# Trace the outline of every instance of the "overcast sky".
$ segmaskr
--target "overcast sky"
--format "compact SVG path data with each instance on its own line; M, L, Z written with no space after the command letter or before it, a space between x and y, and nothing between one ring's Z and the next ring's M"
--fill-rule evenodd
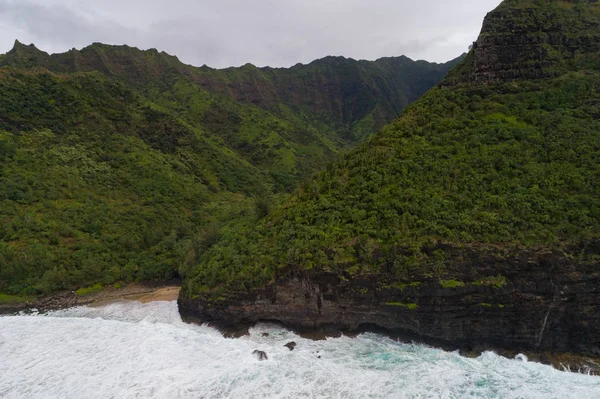
M259 66L290 66L299 62L306 63L329 54L371 60L386 56L406 55L414 59L443 62L462 54L477 37L485 14L499 4L501 0L0 0L0 54L10 51L16 38L26 44L35 43L37 47L50 53L62 52L74 47L79 49L95 42L126 44L144 49L155 48L178 56L183 62L199 66L204 64L214 67L238 66L249 62Z

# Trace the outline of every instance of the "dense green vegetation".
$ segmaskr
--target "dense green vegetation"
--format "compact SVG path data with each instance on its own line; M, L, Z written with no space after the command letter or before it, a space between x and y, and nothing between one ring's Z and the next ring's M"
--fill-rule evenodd
M96 43L80 51L72 50L66 53L49 55L32 46L25 46L16 41L14 49L0 57L0 66L11 66L26 69L43 67L55 73L97 72L121 82L141 95L189 124L202 129L252 165L269 173L267 178L275 183L277 191L295 189L299 181L322 167L338 153L371 135L399 114L401 110L437 83L458 60L443 64L433 64L422 61L415 62L405 57L387 58L373 62L352 60L339 57L328 57L305 66L299 65L289 69L257 68L249 64L242 67L217 70L206 67L198 68L183 64L175 57L153 50L143 51L126 46L110 46Z
M0 123L0 213L0 290L9 293L43 293L100 282L111 284L117 281L168 279L176 275L179 268L195 262L196 252L203 244L203 239L216 225L252 208L252 196L266 196L271 191L265 186L262 172L241 160L222 145L142 99L121 85L107 80L97 74L62 77L43 72L22 72L4 69L0 82L0 109L4 110Z
M380 64L341 59L324 60L292 70L246 67L221 71L188 66L163 53L95 44L85 49L52 56L17 42L14 49L0 58L0 292L12 295L46 294L65 289L78 289L82 295L101 286L132 281L161 280L186 275L222 236L254 225L289 190L352 144L375 132L375 128L394 117L380 107L398 110L438 81L451 65L416 63L405 58L382 60ZM352 106L355 114L343 113L344 117L309 104L350 104L343 91L358 88L361 94ZM391 93L383 103L368 81L379 74L400 77L405 81L420 80L409 85L388 80L378 86ZM316 75L321 81L341 81L340 92L325 98L319 85L312 85ZM294 87L309 86L310 99L297 98ZM371 78L362 81L362 73L369 68ZM345 80L336 78L336 74L350 76Z
M460 283L447 273L447 253L436 244L559 249L570 244L583 244L600 232L600 63L586 62L598 58L600 47L587 41L588 34L600 32L598 3L555 1L507 1L487 17L482 35L467 58L443 83L407 109L402 116L363 146L328 166L256 225L227 234L201 258L201 262L184 286L184 296L207 295L216 299L231 291L244 291L262 287L293 270L333 272L345 279L360 275L387 275L402 283L408 277L436 275L444 286L459 287ZM538 40L549 17L550 21L584 20L586 29L580 31L579 24L564 27L560 39ZM529 64L530 48L522 52L512 43L531 43L541 57L536 65ZM553 73L537 74L537 65L542 65ZM495 286L502 281L489 281ZM503 30L495 22L502 21Z

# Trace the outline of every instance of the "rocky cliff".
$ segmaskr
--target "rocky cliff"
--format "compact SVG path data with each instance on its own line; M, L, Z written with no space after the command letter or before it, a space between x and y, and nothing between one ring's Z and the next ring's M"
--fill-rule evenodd
M600 41L600 33L597 29L598 9L598 1L578 0L557 2L552 0L534 1L513 0L503 2L498 8L488 14L484 21L482 31L477 41L473 43L471 54L453 79L448 79L447 84L460 82L479 83L497 83L520 79L548 78L562 74L569 70L592 68L599 64L598 45Z
M405 56L384 58L374 61L357 61L343 57L327 57L305 65L300 64L288 69L280 68L257 68L251 65L219 71L203 68L195 79L203 88L230 96L238 100L255 104L275 112L283 103L297 112L316 114L333 123L346 134L345 139L351 141L363 139L366 131L372 129L377 130L400 114L403 109L440 81L450 69L462 60L463 56L444 64L434 64L423 61L413 61Z
M200 263L186 280L179 300L182 313L226 327L264 320L276 320L294 328L356 331L368 327L449 346L475 349L492 348L600 355L600 291L598 287L600 264L600 161L600 102L600 64L595 62L600 52L596 36L600 29L599 3L593 2L507 0L487 17L481 34L470 54L443 82L411 106L396 121L358 149L329 166L251 229L229 235L204 254Z
M600 291L600 270L597 262L573 261L573 254L600 255L600 240L579 248L571 248L568 254L562 251L472 246L435 246L430 250L444 250L448 255L446 273L457 280L445 280L417 273L400 282L394 273L381 273L354 278L342 274L291 270L279 276L280 282L252 292L233 292L215 301L190 300L184 297L180 298L181 311L186 316L199 317L204 322L211 322L227 331L250 325L260 321L278 321L300 332L353 332L378 329L399 337L425 341L448 348L479 351L491 348L508 349L519 352L528 351L579 353L599 357L600 313L597 302Z

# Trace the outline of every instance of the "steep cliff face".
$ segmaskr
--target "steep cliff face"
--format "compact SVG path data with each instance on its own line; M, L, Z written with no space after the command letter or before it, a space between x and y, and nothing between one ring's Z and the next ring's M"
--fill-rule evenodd
M600 30L598 2L508 0L488 16L477 44L467 57L443 82L407 109L402 116L360 148L331 165L296 192L295 196L250 229L228 236L204 254L199 265L186 280L179 300L182 312L223 326L273 319L295 328L356 330L368 325L448 345L477 349L493 347L519 350L571 352L599 357L600 331L599 249L600 223L600 102L600 64L593 62L600 53L600 45L594 37Z
M503 2L498 8L487 15L484 21L481 35L473 45L467 61L455 76L456 80L450 79L449 84L460 82L492 84L519 79L533 79L554 77L569 70L592 68L599 64L598 45L600 41L600 32L596 29L600 7L597 0L588 1L512 0Z
M448 254L446 272L457 280L444 280L417 272L400 284L394 273L382 273L352 277L344 274L291 270L280 277L280 282L257 291L231 293L214 301L191 300L184 297L179 300L183 315L200 316L203 322L211 322L226 330L263 321L281 321L298 331L349 332L382 327L389 333L465 350L484 350L491 347L523 351L556 351L600 356L600 329L600 312L597 301L600 291L600 270L595 262L573 261L573 254L600 255L600 241L594 241L581 248L570 248L567 253L559 250L506 248L478 246L461 246L435 245L431 250L442 250Z
M330 123L334 123L344 136L344 140L353 141L363 139L368 131L377 130L396 117L409 104L414 101L441 80L445 74L463 58L461 57L444 64L434 64L422 61L413 61L405 57L382 58L376 61L358 61L341 57L327 57L305 65L298 65L288 69L280 68L257 68L251 65L217 71L204 68L193 79L206 89L230 96L237 100L255 104L277 113L280 106L284 104L300 114L305 113L318 115Z

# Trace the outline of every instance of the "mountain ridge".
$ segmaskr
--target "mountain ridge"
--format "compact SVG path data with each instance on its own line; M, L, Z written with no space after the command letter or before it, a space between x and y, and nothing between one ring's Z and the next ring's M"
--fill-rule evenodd
M177 58L156 50L144 51L127 46L113 46L96 43L83 49L60 54L48 55L32 45L26 46L16 41L14 50L0 57L0 66L11 66L22 69L43 67L58 74L100 72L131 87L152 102L163 107L188 123L202 125L204 129L219 136L230 149L255 166L269 171L276 186L287 190L341 152L363 140L392 119L407 105L440 80L459 59L443 65L432 65L407 61L403 57L396 66L385 60L383 68L369 62L367 69L356 61L321 61L299 69L261 70L255 67L233 68L218 70L183 65ZM262 127L256 121L264 121Z
M250 64L239 67L216 69L208 67L196 67L181 63L177 57L154 49L142 50L128 46L113 46L95 43L80 50L71 50L67 52L50 55L36 48L33 44L26 46L16 41L14 48L0 59L0 65L12 65L27 68L30 60L36 66L43 66L54 72L64 73L83 72L94 70L124 78L143 78L147 74L153 74L155 78L162 75L170 68L176 69L179 73L184 74L202 87L221 94L250 103L262 105L263 108L271 110L282 100L287 105L296 105L292 99L281 98L278 94L297 87L291 86L295 76L280 76L283 73L310 68L319 68L318 70L306 72L310 77L316 74L327 74L332 62L342 65L361 65L363 71L351 70L354 85L370 86L374 83L364 79L361 73L377 73L377 71L365 71L366 67L395 61L395 73L401 76L408 73L418 73L416 66L429 68L425 74L406 77L422 83L411 86L399 81L395 89L396 93L409 92L408 98L395 98L394 103L401 103L397 109L383 109L389 121L391 115L397 115L399 110L418 97L440 80L443 75L460 60L462 56L443 64L414 61L405 56L381 58L375 61L357 61L350 58L331 56L315 60L308 64L286 68L256 67ZM371 99L365 106L370 112L377 104ZM261 94L272 97L265 105L261 104ZM310 93L303 93L296 98L310 98ZM341 122L358 122L355 118L347 118ZM380 92L382 87L374 87L366 90ZM383 125L383 121L376 121L376 130ZM129 57L136 57L133 62L129 60L118 62ZM317 97L310 101L324 102ZM364 111L358 116L364 116L368 113ZM278 85L286 85L282 89ZM237 76L240 71L243 76Z
M180 61L178 56L167 53L154 47L145 49L125 44L108 44L100 42L95 42L79 49L75 48L62 52L50 53L44 51L40 49L33 43L26 44L15 38L14 46L4 54L12 53L20 48L27 48L36 50L48 56L57 56L72 52L81 52L90 48L106 46L118 48L119 47L141 52L151 52L163 54L175 58L185 65L196 68L205 68L218 71L229 69L236 69L248 66L260 69L269 69L273 70L284 69L289 69L307 66L313 63L324 60L337 58L351 61L369 63L376 62L381 60L398 58L418 63L425 63L435 65L443 65L454 60L449 60L445 62L440 62L428 61L424 59L414 59L405 55L391 56L384 56L374 59L368 59L348 57L341 55L327 55L308 62L298 62L295 64L287 66L271 66L269 65L259 66L249 62L238 66L230 66L218 68L210 66L206 64L200 65L196 65ZM466 55L465 53L456 58Z

